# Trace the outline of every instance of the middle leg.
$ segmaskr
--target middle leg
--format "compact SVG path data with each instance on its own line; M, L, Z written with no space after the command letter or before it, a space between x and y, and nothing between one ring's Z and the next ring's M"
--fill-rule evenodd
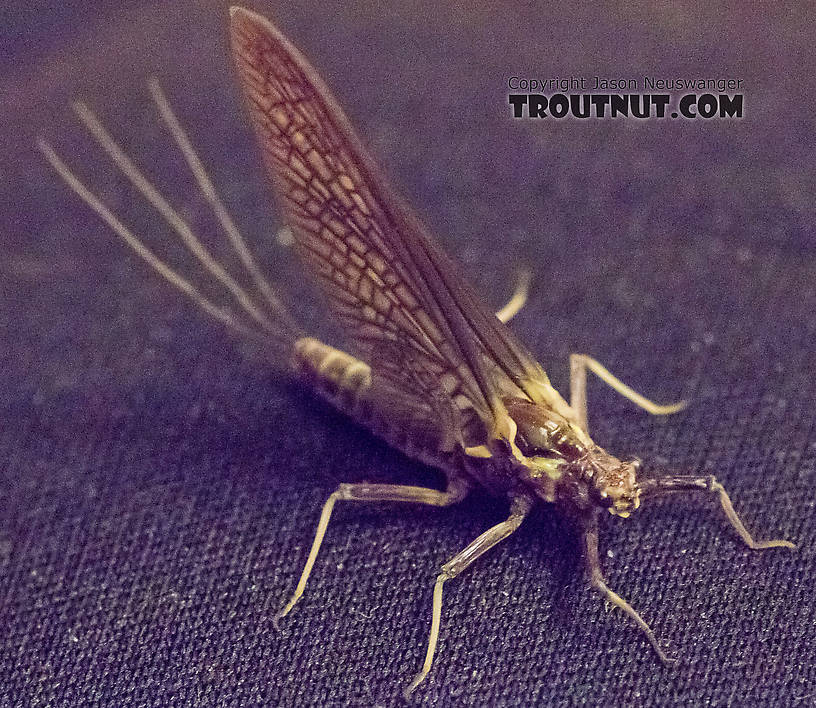
M442 593L443 586L446 581L455 577L467 568L478 558L510 535L517 529L533 507L532 499L525 496L519 496L512 499L509 517L504 521L492 527L480 535L464 549L444 564L434 586L432 612L432 620L425 660L422 667L404 692L406 699L430 672L437 643L441 621Z

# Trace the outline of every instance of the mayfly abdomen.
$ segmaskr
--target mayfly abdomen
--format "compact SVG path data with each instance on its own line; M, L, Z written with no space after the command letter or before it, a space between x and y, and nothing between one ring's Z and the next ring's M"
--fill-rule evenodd
M302 337L294 342L291 368L299 378L329 403L408 456L443 469L458 470L453 440L444 423L430 406L389 386L386 382L372 377L372 371L368 364L343 351L330 346L313 337Z
M336 407L356 418L364 417L367 412L362 405L361 393L371 386L371 369L367 364L347 353L330 346L313 337L303 337L295 341L293 349L292 366L296 374Z

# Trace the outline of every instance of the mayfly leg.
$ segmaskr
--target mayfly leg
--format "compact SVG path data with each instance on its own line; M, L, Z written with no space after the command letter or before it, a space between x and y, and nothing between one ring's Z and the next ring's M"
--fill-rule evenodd
M503 323L507 323L523 308L526 303L528 298L531 275L530 271L525 269L519 272L517 275L513 294L508 302L499 310L495 313L497 318Z
M470 484L465 478L449 476L447 488L443 491L418 486L383 484L340 484L336 491L331 494L324 504L309 554L294 593L286 604L276 615L273 621L277 628L278 621L292 610L302 595L318 554L336 501L381 502L394 502L411 503L442 507L453 505L464 499L470 489Z
M484 532L460 552L443 565L435 583L433 593L432 619L425 659L421 669L404 691L406 699L427 676L431 668L438 639L441 621L442 593L444 583L458 575L486 552L516 531L533 506L533 502L529 497L520 496L513 498L508 518Z
M588 431L586 383L587 371L591 371L615 391L652 415L668 415L684 409L687 405L687 401L681 401L673 404L663 405L657 404L646 398L621 381L596 360L586 355L573 353L570 357L570 405L576 415L583 430Z
M789 541L780 539L764 541L756 541L748 531L732 505L730 498L722 484L713 476L697 477L690 475L681 475L645 480L640 483L641 497L653 496L661 493L692 492L705 492L717 495L727 519L737 532L748 547L754 550L759 550L782 547L794 549L796 545Z
M604 578L600 562L598 550L598 523L596 515L592 515L585 526L583 536L584 554L587 571L591 586L597 591L608 601L625 612L640 628L663 663L669 665L674 665L678 661L667 656L659 644L654 632L636 610L623 598L608 587Z

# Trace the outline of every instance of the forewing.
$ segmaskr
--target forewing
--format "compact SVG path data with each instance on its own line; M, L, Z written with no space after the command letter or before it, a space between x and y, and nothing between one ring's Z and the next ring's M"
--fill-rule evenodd
M538 399L547 377L532 357L479 300L407 205L397 196L361 144L339 106L307 60L274 26L256 13L236 8L232 10L232 45L243 88L278 199L293 232L301 255L316 273L342 323L347 327L359 353L381 374L409 390L418 390L431 400L441 393L450 397L461 410L472 405L492 431L504 412L501 396L511 394Z

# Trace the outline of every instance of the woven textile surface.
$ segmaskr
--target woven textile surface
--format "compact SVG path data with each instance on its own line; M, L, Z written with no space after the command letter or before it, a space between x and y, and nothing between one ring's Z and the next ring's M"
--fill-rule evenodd
M587 352L655 401L690 400L685 412L652 418L591 378L590 423L594 439L614 453L637 455L666 471L717 475L757 538L791 538L798 550L750 551L727 523L714 499L682 496L648 504L629 519L602 519L602 556L610 585L641 611L680 666L662 667L636 627L587 588L573 527L543 506L511 538L446 587L442 632L433 673L412 697L418 705L813 705L816 701L816 495L816 139L810 100L816 75L812 10L806 2L751 15L744 3L619 3L602 12L589 2L497 8L488 3L441 4L420 0L409 3L253 3L303 49L335 92L369 146L492 306L506 301L518 266L533 270L532 297L511 325L566 392L569 352ZM93 4L6 3L0 54L0 706L400 705L400 693L422 662L430 620L431 588L439 566L507 512L506 504L479 491L452 509L338 506L303 600L276 632L271 619L296 584L323 501L341 480L441 484L438 473L403 458L279 374L266 353L231 336L149 271L59 181L33 146L44 135L121 217L172 263L210 287L161 221L113 169L70 112L71 101L82 97L199 232L218 241L217 226L150 102L146 78L158 77L264 268L307 329L342 344L293 254L274 239L279 225L234 78L227 43L227 5L210 0ZM509 76L541 79L573 76L639 79L644 77L743 78L744 118L701 120L513 120L507 100Z

